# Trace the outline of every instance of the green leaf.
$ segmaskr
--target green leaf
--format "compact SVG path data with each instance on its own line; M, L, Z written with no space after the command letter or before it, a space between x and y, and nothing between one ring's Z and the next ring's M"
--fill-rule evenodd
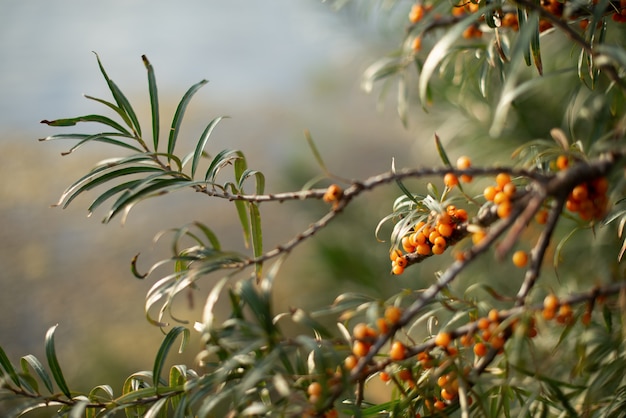
M206 172L205 177L205 181L211 183L215 183L216 177L220 169L238 159L245 159L245 158L242 152L238 150L231 150L227 149L221 151L215 156L211 162L209 167ZM240 193L240 191L236 191L236 193Z
M256 177L256 183L255 192L258 196L264 193L265 181L265 177L262 172L255 170L250 170L246 169L241 175L237 186L239 190L243 190L243 185L246 179L252 176Z
M424 106L428 102L427 93L430 80L439 65L453 50L453 45L462 35L466 28L474 24L483 17L483 13L476 13L470 15L448 29L445 34L432 48L425 61L421 72L419 76L418 85L420 100ZM489 12L498 6L493 4L481 9L485 12Z
M539 28L537 22L535 29L532 33L532 36L530 42L530 46L533 58L533 61L538 71L539 75L543 75L543 68L540 50L540 35ZM538 19L538 15L534 18Z
M74 126L78 123L85 122L91 122L103 124L108 126L124 134L129 137L133 137L131 133L118 123L107 117L100 115L90 114L92 115L86 115L73 118L61 119L53 120L51 121L47 120L43 120L40 122L49 126L62 127Z
M24 374L30 376L28 369L28 364L35 371L37 375L43 383L47 390L52 394L54 390L50 377L48 373L44 368L42 364L35 356L31 355L27 355L21 358L21 367ZM33 381L28 383L36 385L32 389L38 392L37 381Z
M190 333L187 328L181 326L177 326L172 328L165 337L158 351L153 368L153 378L154 386L157 387L160 382L160 374L167 356L171 347L178 336L182 333L182 340L179 353L183 351L189 338Z
M191 177L194 178L198 165L204 149L214 128L224 117L219 117L212 120L207 126L201 136L198 142L193 156L191 172Z
M111 132L106 133L100 133L92 135L80 134L62 134L54 135L39 139L39 141L45 141L63 139L77 139L80 141L67 151L60 153L64 156L69 155L83 145L89 142L100 142L129 149L140 153L144 151L139 148L116 139L110 138L116 136L124 138L132 138L126 134Z
M80 187L68 195L64 195L64 201L63 208L65 208L78 196L84 192L92 189L98 186L120 177L135 174L153 172L163 172L162 168L154 166L136 166L132 167L126 167L108 172L98 177L92 179L86 182Z
M0 365L9 376L15 385L19 388L20 384L18 376L16 372L2 347L0 345Z
M57 359L55 350L54 341L54 333L58 325L55 325L49 329L46 335L45 342L45 350L47 359L52 375L60 390L70 399L72 398L70 391L67 385L63 376L62 371Z
M129 127L135 131L140 138L141 136L141 129L136 115L130 103L126 97L113 81L108 76L97 53L95 53L99 67L103 76L104 77L111 92L118 106L123 111L119 113Z
M156 401L150 408L143 417L144 418L154 418L158 416L161 412L162 409L167 402L169 398L165 397Z
M308 145L313 155L323 172L328 176L329 172L317 147L309 131L310 130L305 130L304 135Z
M189 103L194 94L203 86L209 82L206 80L202 80L195 84L185 93L183 97L179 103L174 116L172 123L168 141L168 149L167 147L168 154L173 154L178 136L180 131L180 128L184 114Z
M147 183L143 181L135 188L131 190L126 190L123 195L118 198L103 221L104 223L108 223L111 219L121 212L130 210L130 208L140 201L155 195L159 195L167 193L172 190L188 186L188 180L181 178L167 178L156 180L152 179ZM142 188L139 187L144 184L149 184Z
M142 55L142 59L146 68L148 77L148 83L151 107L151 115L153 138L154 151L158 150L160 127L160 121L159 106L157 86L154 70L151 64L145 55Z
M140 179L123 183L115 186L103 193L95 199L92 203L88 208L88 216L91 216L93 213L100 205L113 196L125 190L134 188L143 181Z
M250 202L248 206L250 214L251 230L251 234L252 246L254 258L260 257L263 253L263 248L262 229L260 212L257 204ZM260 280L262 273L262 263L258 262L255 265L257 280Z

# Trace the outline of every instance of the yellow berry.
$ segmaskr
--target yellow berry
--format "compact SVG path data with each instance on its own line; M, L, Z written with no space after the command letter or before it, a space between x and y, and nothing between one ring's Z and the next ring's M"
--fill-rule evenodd
M389 354L390 359L394 361L399 361L405 359L406 355L406 347L402 343L398 341L394 341L391 347Z

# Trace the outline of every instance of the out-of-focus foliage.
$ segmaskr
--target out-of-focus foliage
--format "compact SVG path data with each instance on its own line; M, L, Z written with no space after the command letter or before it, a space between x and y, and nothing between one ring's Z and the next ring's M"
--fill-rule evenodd
M196 82L183 96L164 136L154 69L145 56L152 134L146 134L131 103L97 60L113 101L86 96L105 106L114 116L94 114L42 122L55 127L95 124L97 133L61 133L42 139L74 141L67 154L98 141L121 153L100 163L65 189L57 205L65 207L79 195L96 193L88 212L109 205L103 222L126 215L140 202L183 190L230 202L240 224L246 251L227 250L211 226L211 217L157 235L160 241L170 237L171 255L144 272L137 256L130 267L138 279L156 280L146 295L145 310L149 322L167 330L150 369L130 374L117 395L107 383L83 393L72 390L56 354L54 326L45 337L45 362L26 354L16 367L0 347L0 396L18 416L41 408L55 408L59 417L134 416L411 416L620 416L626 403L624 331L624 270L621 264L626 213L623 208L626 66L623 22L626 18L625 1L547 1L540 3L519 0L488 2L383 2L380 14L405 9L406 34L398 51L367 69L362 86L370 92L378 82L398 85L397 105L401 120L410 125L411 113L451 103L476 120L485 145L481 165L445 145L455 139L435 137L434 147L442 162L440 166L397 168L356 181L335 176L310 137L309 144L322 175L294 192L266 193L264 174L250 168L242 150L210 151L210 136L222 117L211 119L191 149L181 151L178 139L187 106L205 81ZM370 293L338 292L330 306L275 312L274 283L292 249L318 238L319 231L337 231L323 248L332 274L343 275L342 261L365 256L359 247L387 241L391 274L380 279L389 281L432 263L438 270L389 296L367 271L357 271L369 284ZM295 237L267 248L262 232L281 225L263 225L261 213L277 203L307 205L318 216ZM361 198L387 185L396 188L400 197L381 204L392 209L371 232L371 244L350 231ZM172 313L173 302L203 280L211 283L201 318L189 325ZM180 338L183 351L192 331L203 338L196 364L166 366L168 354ZM503 162L489 156L491 144L513 156ZM346 235L354 249L336 249ZM473 144L459 145L455 147L471 155ZM226 316L215 308L220 302L228 307ZM451 125L460 113L450 111ZM496 142L519 135L503 145Z

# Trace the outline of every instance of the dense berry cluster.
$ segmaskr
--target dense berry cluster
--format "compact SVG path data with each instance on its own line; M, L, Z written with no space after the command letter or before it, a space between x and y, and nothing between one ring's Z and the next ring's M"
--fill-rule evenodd
M506 173L499 173L496 177L496 184L492 186L489 186L484 189L483 195L486 200L492 202L496 205L496 212L499 218L507 218L511 214L513 206L512 202L516 196L517 191L517 187L512 181L510 175Z
M608 188L608 182L606 178L600 177L587 182L582 183L574 187L568 196L566 203L566 208L570 211L578 214L581 219L585 221L589 221L593 219L601 219L606 215L608 204L608 198L607 194ZM555 165L558 170L564 170L568 168L570 164L570 160L567 156L561 155L556 160Z
M420 221L414 226L409 234L402 238L402 248L408 254L414 253L422 256L437 255L443 254L455 232L458 225L468 220L468 212L464 209L459 209L452 205L448 205L444 213L436 214L427 221ZM390 253L390 258L392 262L392 272L397 275L402 274L408 263L406 256L400 250L396 249Z

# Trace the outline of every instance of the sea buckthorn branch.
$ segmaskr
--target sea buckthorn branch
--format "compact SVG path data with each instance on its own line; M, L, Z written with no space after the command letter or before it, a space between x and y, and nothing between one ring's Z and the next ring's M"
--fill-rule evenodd
M457 260L438 278L437 282L428 287L403 313L399 321L390 328L388 333L381 335L372 346L367 355L361 358L357 366L352 372L352 376L356 381L364 373L367 366L383 347L395 334L400 329L407 325L424 307L438 296L442 289L446 287L474 260L481 254L491 247L491 246L510 226L514 222L515 214L514 214L495 226L485 238L479 243L475 245L467 251L463 260ZM519 212L519 208L515 209Z

